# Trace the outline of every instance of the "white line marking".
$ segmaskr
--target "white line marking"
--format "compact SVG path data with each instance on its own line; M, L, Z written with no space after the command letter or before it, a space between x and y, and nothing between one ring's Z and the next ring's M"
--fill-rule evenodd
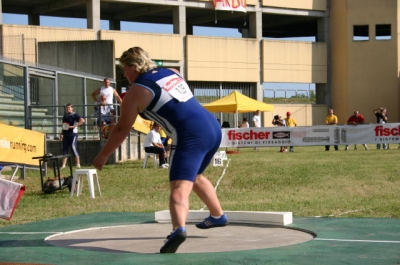
M394 241L376 240L360 240L342 239L328 239L320 238L316 238L313 240L324 241L330 241L347 242L358 242L375 243L387 243L400 244L400 241Z
M227 168L231 159L228 159L228 161L225 168L224 169L221 176L220 177L217 182L215 186L215 190L217 190L218 187L220 182L223 178L223 177L225 174ZM206 206L205 204L200 210L204 210Z
M369 209L361 209L357 210L350 210L345 212L339 213L335 215L333 214L325 216L313 216L316 218L321 218L332 217L341 216L346 214L358 212L367 210Z

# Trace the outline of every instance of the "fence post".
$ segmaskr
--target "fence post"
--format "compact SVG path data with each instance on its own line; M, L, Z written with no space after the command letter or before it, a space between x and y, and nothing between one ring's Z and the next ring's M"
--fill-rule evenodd
M27 66L24 66L24 109L25 123L24 125L25 129L32 129L32 122L30 110L32 109L28 108L29 105L30 107L30 97L27 95L30 95L30 92L29 71Z
M24 45L25 43L24 34L22 34L22 40L21 38L22 44L22 61L24 65L25 63L25 45Z

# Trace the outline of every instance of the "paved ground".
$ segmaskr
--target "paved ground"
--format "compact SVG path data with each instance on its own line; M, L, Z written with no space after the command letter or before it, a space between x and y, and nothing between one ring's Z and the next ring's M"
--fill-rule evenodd
M198 230L191 224L187 226L188 238L175 254L157 254L171 228L168 224L153 223L154 213L97 213L0 228L0 262L18 262L65 265L70 264L122 265L129 264L299 264L400 264L400 219L318 218L294 218L293 224L287 227L260 225L244 225L236 224L225 227L206 230Z

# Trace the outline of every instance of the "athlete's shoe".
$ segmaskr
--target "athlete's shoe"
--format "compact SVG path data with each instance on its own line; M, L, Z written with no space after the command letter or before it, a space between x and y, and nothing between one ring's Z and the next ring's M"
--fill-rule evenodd
M222 227L228 225L229 223L227 216L224 213L220 218L216 219L211 216L208 217L203 220L203 222L196 224L196 227L202 229L207 229L215 227Z
M160 253L175 253L180 245L181 244L186 240L186 231L185 227L180 227L174 231L168 236L160 250Z

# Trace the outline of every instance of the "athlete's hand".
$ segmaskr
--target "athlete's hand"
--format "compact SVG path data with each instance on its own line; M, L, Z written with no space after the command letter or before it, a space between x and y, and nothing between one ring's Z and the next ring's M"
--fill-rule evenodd
M99 154L94 158L93 162L93 166L97 169L101 171L103 168L103 167L107 161L108 157L104 156L100 154Z

